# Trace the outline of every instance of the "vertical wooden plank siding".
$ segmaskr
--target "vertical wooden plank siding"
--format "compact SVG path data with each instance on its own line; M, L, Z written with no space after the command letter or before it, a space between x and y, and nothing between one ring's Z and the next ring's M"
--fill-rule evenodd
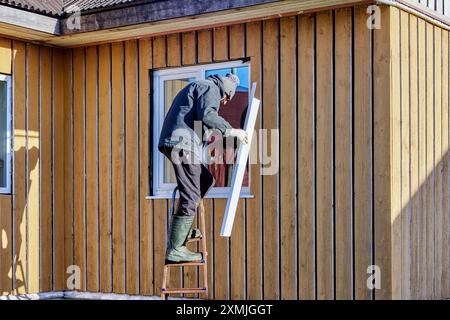
M245 236L244 223L245 205L244 200L241 199L238 204L235 220L230 241L230 299L235 299L237 300L245 298L245 252L244 243ZM230 59L238 59L245 56L245 33L245 25L240 24L238 25L230 26L229 33L230 55Z
M367 267L373 264L373 236L372 232L373 222L373 208L371 199L373 190L372 174L373 162L372 150L373 142L372 130L373 126L372 118L373 114L371 79L372 81L372 59L373 31L366 27L366 7L355 7L354 12L354 77L353 81L354 89L353 97L354 111L354 148L354 241L354 285L355 289L354 298L368 300L373 296L371 291L367 286Z
M12 40L4 38L0 38L0 73L7 74L11 74L12 72Z
M182 45L181 49L182 53L182 64L185 65L194 65L196 62L197 55L196 48L196 41L197 33L196 31L192 31L190 32L182 33Z
M263 21L263 72L264 78L262 99L263 101L263 117L262 126L263 130L267 130L266 139L267 148L261 151L262 153L272 157L272 159L279 156L278 141L278 135L275 136L277 144L270 143L277 132L278 124L278 77L277 73L278 63L278 45L272 45L278 43L279 31L279 22L276 20ZM279 280L278 276L273 276L279 274L278 247L278 173L274 175L263 175L263 223L264 227L263 232L264 268L264 299L279 299ZM263 158L263 167L269 167L272 163L266 164Z
M316 34L317 38L316 47L316 57L317 61L316 74L316 100L317 104L316 121L316 139L321 142L316 144L316 187L317 195L316 202L317 214L316 218L317 226L317 297L319 300L324 299L334 299L334 288L333 283L334 275L333 228L334 230L333 176L333 124L332 122L334 110L334 99L332 86L333 82L333 66L331 57L333 53L333 19L332 12L325 12L316 14Z
M74 245L74 265L80 268L80 278L81 290L85 290L85 275L86 271L85 264L85 251L86 247L85 236L85 160L85 131L84 133L85 120L85 48L78 48L73 50L73 142L73 189L74 215L73 219Z
M226 199L214 199L213 203L214 207L214 275L215 279L214 284L214 299L229 299L229 238L220 237L220 232L226 205ZM214 62L224 61L228 60L229 53L228 42L228 28L226 27L214 28L213 55Z
M434 231L433 229L434 237L433 241L434 245L434 259L433 296L429 297L432 299L441 299L446 297L440 297L442 278L442 235L440 227L442 222L442 182L443 178L442 165L442 111L441 78L442 60L441 29L435 26L433 32L434 78L434 127L434 153L433 170L435 173L434 190L434 199L433 201L434 211L433 215L434 219Z
M64 132L64 142L65 146L64 151L64 177L65 175L64 186L65 191L64 198L64 233L65 237L64 244L64 269L65 277L69 266L73 266L73 252L74 248L73 241L73 90L73 55L72 50L65 50L64 55L64 64L63 71L66 76L64 78Z
M27 51L25 43L17 41L13 41L14 63L13 77L14 89L14 109L15 113L14 120L14 154L13 217L13 221L14 227L13 232L14 238L11 240L14 241L13 261L12 270L13 290L14 294L22 294L26 292L28 272L27 263L27 255L26 251L27 241L26 228L27 230L26 205L27 194L26 185L27 178L26 167L26 99L27 95L26 74L26 63Z
M98 152L99 178L99 228L100 232L99 249L99 263L100 279L99 290L102 292L112 292L111 252L112 244L111 238L112 230L111 219L112 221L112 212L111 201L112 197L111 190L111 121L112 117L111 102L111 45L99 45L98 74L98 140L99 148Z
M352 299L353 292L352 257L352 223L353 217L351 196L352 192L352 152L351 147L352 121L351 88L352 74L351 67L352 15L352 9L342 9L335 12L335 58L336 63L335 68L334 84L335 100L334 132L335 138L334 142L335 146L335 162L334 166L335 174L335 249L336 253L335 262L335 275L336 299Z
M53 251L52 208L52 93L52 52L51 48L42 47L41 50L40 73L40 81L41 85L40 90L41 103L40 116L40 137L41 147L40 145L41 177L40 183L41 189L40 193L41 209L41 218L40 216L41 232L40 249L41 251L40 290L47 292L52 290L53 278Z
M140 250L140 264L139 268L140 280L140 294L145 295L153 295L153 229L152 231L153 220L152 211L153 201L146 200L145 197L150 194L149 185L149 120L150 113L149 110L149 70L152 65L152 40L144 39L139 41L139 119L139 193L139 200Z
M410 193L410 99L409 86L410 82L409 75L409 40L408 36L409 26L409 17L408 13L402 11L399 18L400 34L400 70L401 106L400 104L401 112L401 223L401 270L402 274L401 295L402 300L410 297L409 287L410 289L410 255L409 246L410 228L409 217L411 208Z
M298 241L299 279L299 289L298 298L304 300L311 300L316 297L315 282L315 236L314 232L315 228L314 179L314 125L315 127L314 116L315 101L314 94L314 72L315 50L314 46L315 36L315 15L307 15L305 16L300 16L298 20L298 139L298 233L299 237Z
M261 208L261 186L260 161L255 164L250 167L251 182L251 193L256 197L246 201L245 223L246 227L246 259L247 263L246 270L246 291L247 299L263 299L262 274L263 267L261 264L263 260L261 253L262 240L261 235L262 225L261 210L266 210ZM260 22L246 24L246 40L247 56L251 58L251 80L258 83L258 87L255 94L256 98L261 100L262 96L263 80L264 74L262 62L261 42L262 38L261 29L262 27ZM261 112L257 118L255 127L256 133L261 127ZM272 227L272 233L275 225L268 225ZM276 77L273 73L270 77ZM276 256L271 256L274 260Z
M161 290L163 271L163 267L166 248L166 227L168 222L167 219L168 209L169 209L167 200L153 200L153 228L154 236L153 234L154 244L153 250L154 268L154 295L161 295ZM157 37L153 39L153 68L161 68L166 66L166 44L165 37Z
M419 247L419 272L420 276L419 281L419 298L423 300L426 296L426 286L425 282L426 276L426 224L426 181L427 177L426 162L426 99L426 95L425 91L426 83L426 65L425 48L425 21L419 19L418 24L418 55L419 63L418 67L419 71L419 84L418 88L419 102L419 176L420 193L419 195L420 209Z
M434 203L434 181L435 177L434 166L434 114L435 110L434 99L434 50L433 52L434 33L433 26L427 22L425 27L426 47L426 137L426 172L427 176L426 189L426 221L425 219L426 228L426 295L428 299L433 298L434 276L434 257L435 253L434 248L434 212L435 208Z
M296 174L296 103L296 63L295 59L296 51L296 17L282 18L280 24L280 85L282 89L280 93L280 116L279 120L280 126L280 232L281 280L280 285L282 289L281 294L281 299L297 299L297 275L295 271L297 266L296 255L296 244L297 240L296 233L296 204L295 206Z
M450 177L449 173L450 155L449 144L450 132L449 121L450 123L449 112L449 101L450 95L448 91L450 78L449 65L450 60L449 49L449 31L442 31L442 150L443 174L442 209L443 217L441 223L442 232L443 236L442 241L442 280L441 297L445 298L450 296L450 285L449 274L450 270L449 259L450 248L449 244L450 224L450 208L449 204L450 198Z
M411 267L410 271L411 279L411 299L419 299L420 276L419 273L419 250L420 244L419 240L420 214L419 187L420 183L419 178L419 117L418 72L418 19L413 16L409 16L409 66L409 83L410 89L409 91L410 109L410 189L411 205L410 203L411 212L410 216L411 226L410 249L411 247Z
M392 258L391 262L392 286L391 298L396 299L401 299L402 269L402 235L401 230L402 222L401 217L402 213L401 200L402 191L401 187L401 169L402 165L401 160L402 137L401 126L401 68L400 23L400 11L395 8L390 8L390 20L391 76L391 97L390 103L391 115L390 113L391 135L391 166L390 170L391 178L391 203L390 214L391 250Z
M137 154L138 146L138 134L137 125L138 117L137 84L138 52L137 41L127 41L125 44L125 94L126 104L125 109L126 147L125 170L126 174L125 178L126 184L126 246L126 292L129 294L139 294L139 289L138 276L139 272L138 259L139 245L138 234L138 178L137 180L138 168Z
M97 63L98 59L97 54L97 47L92 46L86 48L86 107L85 112L86 162L86 188L86 253L86 262L87 266L86 273L87 290L91 292L95 292L99 290L99 275L98 256L99 252L98 229L98 178L97 145L98 147L97 124L98 122L97 117L98 111L97 107L98 101L97 97L98 69Z
M39 112L41 100L39 96L40 84L39 78L40 66L40 49L37 45L27 45L28 55L28 62L27 60L28 71L27 88L28 86L27 113L27 152L26 157L28 181L27 182L27 196L28 242L27 251L28 259L28 293L38 293L40 289L39 273L40 269L40 198L40 133Z
M391 289L389 285L391 282L391 219L390 215L391 209L391 183L390 179L391 165L391 159L390 96L391 92L390 83L390 28L386 27L390 25L390 12L389 8L382 7L381 22L382 28L374 30L374 41L373 48L374 52L373 71L373 95L374 103L373 108L374 112L373 125L373 144L374 166L373 170L374 188L373 192L374 210L374 239L375 253L374 262L380 269L382 273L382 278L381 283L385 284L375 294L375 299L389 299L391 296Z
M449 194L448 32L396 8L381 6L381 29L367 29L366 5L302 15L81 48L63 50L1 39L0 48L14 52L12 67L14 102L14 181L12 195L0 196L1 255L0 260L0 293L5 294L66 290L67 267L77 265L81 272L81 291L92 291L150 295L160 295L170 201L166 199L148 200L151 171L151 106L151 70L249 58L251 66L251 80L258 82L257 95L263 101L256 127L267 130L257 134L261 158L250 167L252 199L240 200L232 238L221 238L219 234L226 203L224 199L205 199L209 260L208 280L196 267L172 272L171 286L193 287L208 281L211 299L443 299L449 296L448 262ZM382 290L370 290L367 285L371 265L380 266ZM279 171L272 175L261 175L279 163Z
M64 102L65 98L63 90L64 88L64 78L70 76L70 73L64 75L64 55L62 50L53 49L53 146L53 214L54 220L53 227L54 237L53 235L54 247L54 290L64 290L66 287L66 273L64 260L65 258L65 210L64 206L65 188L65 175L64 171L65 155L65 140L64 136L65 132L64 124L65 108Z
M125 180L124 171L125 167L124 146L125 142L124 105L125 100L124 93L124 47L123 43L112 43L112 57L111 61L112 73L112 118L111 122L112 134L112 229L112 253L113 269L112 273L113 277L113 291L119 293L125 293L125 228Z
M12 203L12 197L8 195L2 195L0 198L0 229L2 233L0 240L0 244L2 249L1 253L0 262L0 295L6 294L10 294L12 290L12 282L10 276L10 272L12 269L11 257L12 255L12 247L11 243L12 237L12 221L11 217Z
M212 31L209 29L205 30L200 30L198 31L197 40L197 57L198 63L207 63L212 61Z

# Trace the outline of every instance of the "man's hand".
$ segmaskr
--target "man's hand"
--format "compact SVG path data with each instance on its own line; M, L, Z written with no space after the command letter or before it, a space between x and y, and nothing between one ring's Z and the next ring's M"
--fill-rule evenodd
M226 136L236 137L240 142L244 144L248 144L248 136L247 132L241 129L228 129L227 132Z

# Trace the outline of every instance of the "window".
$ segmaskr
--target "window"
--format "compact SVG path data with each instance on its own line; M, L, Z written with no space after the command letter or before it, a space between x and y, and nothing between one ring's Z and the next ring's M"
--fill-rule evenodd
M221 63L191 67L178 68L155 71L153 75L154 84L153 117L153 173L151 185L154 197L170 197L176 184L176 182L171 163L157 149L160 134L165 116L178 92L191 82L203 79L216 74L224 76L228 73L236 74L241 82L233 99L225 106L221 106L219 113L224 118L235 128L243 128L246 112L249 102L250 67L248 63L240 61L233 62ZM227 197L232 176L236 150L235 146L227 149L225 141L219 133L215 133L204 143L206 158L215 154L220 144L223 151L223 161L216 163L210 160L207 164L208 168L215 178L217 185L209 192L208 196L218 198ZM242 196L249 196L250 188L250 181L249 170L246 171L242 191Z
M11 146L11 76L0 75L0 194L9 194L11 191L11 159L12 155Z

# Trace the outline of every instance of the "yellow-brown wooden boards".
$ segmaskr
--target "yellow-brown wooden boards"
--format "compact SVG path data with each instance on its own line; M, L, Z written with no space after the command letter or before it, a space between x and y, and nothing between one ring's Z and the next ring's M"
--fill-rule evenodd
M209 30L200 30L198 31L197 40L197 57L198 63L204 63L211 62L212 60L212 31L208 29Z
M125 125L126 131L125 171L126 191L126 222L126 292L129 294L139 294L138 289L139 285L138 280L139 269L138 262L138 245L139 241L138 236L138 164L138 132L137 127L138 117L137 85L138 81L138 52L137 41L125 41L125 117L126 121Z
M381 283L385 284L375 294L375 299L389 299L391 296L391 289L389 285L391 282L391 222L390 212L391 208L391 188L390 183L391 161L390 94L391 90L390 85L390 31L388 27L390 23L390 19L389 8L382 7L381 24L384 28L374 29L374 41L373 48L374 52L373 71L374 121L373 125L374 173L374 188L373 192L375 229L374 239L375 251L375 265L379 266L382 273Z
M64 192L65 190L64 199L64 276L66 276L65 271L74 264L73 257L73 183L73 111L73 93L72 89L73 77L73 54L72 50L66 50L64 53L64 61L63 72L66 76L64 78L64 85L63 89L64 95Z
M14 71L14 108L15 112L14 123L14 188L13 192L14 196L13 210L14 230L13 229L14 237L14 245L12 275L13 279L13 292L16 294L22 294L26 292L27 280L27 254L26 250L27 244L27 238L26 231L27 227L26 208L27 191L26 186L27 179L26 166L26 63L26 45L18 41L13 41L13 51L15 56Z
M296 262L296 210L295 198L296 182L296 157L295 153L296 149L296 133L295 129L296 121L296 97L295 92L296 77L295 62L296 48L296 17L282 18L280 24L280 84L282 89L280 93L279 119L280 127L280 243L280 248L281 262L280 266L281 278L281 299L297 299Z
M125 293L125 201L125 182L124 145L125 141L124 104L125 100L124 93L124 43L114 43L112 46L112 58L111 62L112 72L112 118L111 122L112 134L112 212L112 232L113 290L117 293Z
M229 249L229 238L220 237L220 231L226 206L226 199L214 199L214 246L214 255L213 259L214 263L214 274L215 278L214 285L214 299L229 299L229 257L228 253ZM226 27L214 28L213 58L215 62L228 60L229 51L228 46L228 28Z
M442 156L442 95L441 91L442 75L442 36L441 29L435 26L433 32L433 42L434 68L433 72L434 90L434 153L433 169L435 173L434 188L434 198L433 202L434 206L434 228L433 232L434 236L434 258L433 295L428 298L435 299L448 298L440 296L442 280L442 249L443 243L441 226L443 217L442 212L442 183L443 179Z
M401 216L402 212L401 203L401 165L402 167L401 158L402 139L401 124L401 81L400 66L401 60L400 53L400 11L395 8L389 8L390 34L390 62L391 66L390 73L390 123L391 127L390 134L390 162L390 190L391 194L390 221L391 242L390 243L392 259L391 262L392 284L391 298L396 299L401 299L402 269L402 253L401 249L402 239L401 227L402 223Z
M86 48L86 103L85 114L86 156L85 154L86 162L85 166L86 178L86 205L86 258L86 276L87 290L91 292L95 292L99 290L99 273L98 256L99 252L98 229L98 172L97 152L98 144L97 127L98 123L97 116L98 112L97 85L98 66L97 47L92 46Z
M425 29L426 49L426 136L426 171L427 175L426 186L426 218L425 222L426 228L426 240L425 244L426 248L426 279L425 283L426 287L426 296L429 300L434 294L434 260L435 256L434 239L434 216L435 212L434 197L435 187L434 182L435 178L434 165L434 114L435 110L434 99L434 56L433 52L434 40L434 32L432 24L426 23Z
M27 138L27 174L28 178L27 183L27 190L28 194L27 201L28 233L28 244L27 248L28 256L28 293L35 293L39 292L40 288L39 274L40 270L40 183L40 139L39 116L40 103L39 94L39 78L40 50L38 46L29 44L27 45L28 61L28 77L27 81L28 103L28 108L27 119L28 123Z
M401 104L401 134L401 191L400 195L401 199L401 221L399 222L401 231L401 298L407 300L410 296L410 253L409 249L410 229L410 212L411 208L410 187L410 97L409 86L410 82L409 73L409 24L408 13L401 11L399 19L400 27L400 86L401 90L400 94Z
M154 243L153 251L154 265L154 295L160 295L162 282L164 261L166 248L166 238L167 222L168 224L167 218L169 210L169 204L168 200L153 200L153 227L154 237L153 235ZM166 66L166 44L165 37L157 37L153 39L153 68L161 68ZM151 150L152 154L157 151ZM150 138L154 139L153 134Z
M62 290L66 289L66 275L64 266L65 252L65 211L64 207L65 187L64 161L65 151L65 122L64 116L65 112L64 80L65 76L70 77L70 73L64 74L64 55L62 50L57 49L53 49L53 68L54 72L53 77L53 144L53 206L54 232L53 236L54 240L54 281L55 285L54 290Z
M12 70L12 41L9 39L4 38L0 38L0 73L7 74L11 74Z
M372 124L371 77L371 51L372 31L366 27L366 6L354 8L354 97L354 176L354 261L355 269L354 273L355 299L371 300L372 292L367 286L367 269L372 263L372 221L373 215L371 199L372 195L372 131Z
M73 83L79 84L73 86L73 190L74 214L73 221L74 243L74 264L80 269L80 290L85 290L85 251L86 247L85 236L85 181L84 177L85 173L85 134L84 130L85 120L85 52L84 48L78 48L73 50Z
M230 291L230 299L235 299L237 300L245 298L245 241L244 243L245 235L244 225L245 215L245 202L242 198L238 204L235 220L232 233L230 240ZM229 33L230 55L230 59L238 59L244 56L245 42L245 25L240 24L238 25L230 26Z
M98 205L99 215L99 277L99 288L101 292L112 292L111 257L112 259L111 251L112 245L111 238L112 230L111 219L112 215L111 200L111 112L111 45L100 45L98 51L99 51L98 70L98 155L99 177L99 201Z
M298 164L298 223L299 245L298 251L299 267L299 299L306 300L315 299L315 236L313 231L315 222L314 199L314 58L314 33L315 15L305 15L298 18L298 37L299 41L298 58Z
M410 216L411 222L411 267L410 271L411 277L411 299L419 299L419 281L420 277L419 272L419 248L420 206L419 175L419 106L418 83L418 19L411 15L409 18L409 70L409 82L410 88L409 90L410 100L410 170L411 206L410 204L411 212Z
M7 294L11 294L12 290L12 283L11 279L12 273L12 258L11 260L12 252L12 243L13 235L11 214L12 208L12 197L9 195L0 195L0 228L1 232L0 243L1 252L0 261L0 295Z
M442 228L442 277L441 298L446 298L450 296L450 285L449 274L450 270L449 259L449 252L450 248L449 244L450 210L449 202L450 200L450 190L449 186L450 180L449 171L450 159L449 140L450 134L449 119L449 92L448 92L450 76L449 67L450 60L449 59L449 31L442 31L442 113L442 164L443 175L442 206L442 212L443 216L441 222L440 228Z
M260 180L260 166L255 164L251 166L251 193L256 197L246 201L246 222L247 266L247 272L246 276L247 282L247 299L262 299L261 280L262 264L261 249L261 243L264 239L261 239L261 194L262 190ZM257 82L258 86L254 97L261 100L262 94L262 63L261 40L262 36L261 31L261 22L254 22L246 25L246 42L247 54L251 59L251 82ZM261 113L256 120L255 130L259 130L261 121Z
M332 70L332 37L333 29L331 12L324 12L316 15L316 47L316 72L316 100L317 104L316 113L316 138L318 142L316 145L316 175L317 179L316 183L317 197L316 205L317 211L317 226L316 230L317 234L317 299L333 299L334 295L334 289L333 280L334 276L333 263L334 254L333 249L333 195L332 173L333 157L332 152L333 130L332 117L333 113Z
M278 110L278 92L277 79L278 49L273 43L278 43L279 29L277 20L263 21L263 58L264 62L262 71L265 79L262 96L264 104L263 108L264 112L262 128L266 133L265 137L261 135L262 139L266 139L265 147L261 152L269 157L275 158L279 156L278 143L278 138L275 145L271 143L273 134L277 139L278 118L277 114ZM263 201L264 232L263 237L264 259L264 298L271 299L278 299L278 277L273 276L278 274L278 259L274 258L278 256L278 193L277 189L278 177L278 171L275 175L264 175L263 180L262 191L264 196ZM266 163L262 158L263 167L268 167L274 163Z
M334 88L335 96L334 133L335 137L334 142L335 207L335 265L336 299L351 299L353 295L352 253L353 249L352 235L352 149L352 126L351 83L351 63L352 9L340 9L335 12L335 51Z
M53 191L52 184L52 96L53 92L52 87L52 49L47 47L42 47L40 61L40 99L41 103L40 114L40 137L41 179L40 202L41 200L40 215L41 232L40 241L41 258L40 281L40 290L47 292L51 291L53 286L53 252L52 207L52 195Z
M139 41L139 187L140 237L140 264L139 268L140 272L140 293L144 295L153 295L153 228L152 230L153 220L152 211L153 201L146 200L146 196L150 194L149 185L149 139L151 139L148 123L149 119L149 89L150 84L149 79L149 74L152 63L152 58L151 53L152 43L152 39L144 39Z

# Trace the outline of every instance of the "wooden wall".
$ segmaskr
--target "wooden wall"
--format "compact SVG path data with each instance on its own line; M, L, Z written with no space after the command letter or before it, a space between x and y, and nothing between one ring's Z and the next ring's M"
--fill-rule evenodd
M250 57L252 80L258 82L257 97L263 100L257 128L279 129L280 168L277 175L261 176L259 164L251 166L253 198L240 201L233 236L229 239L218 237L226 203L223 199L206 200L211 269L208 278L213 298L220 299L353 299L390 298L390 271L383 272L383 289L374 293L367 289L367 266L376 263L384 270L390 270L390 258L389 175L384 174L390 164L383 152L389 147L389 107L376 115L377 108L389 104L389 96L383 93L389 85L389 28L372 31L366 28L366 8L359 7L218 28L68 50L64 74L71 76L65 83L71 99L66 99L66 195L66 259L82 267L82 290L138 294L160 294L167 218L170 208L167 200L145 200L148 190L149 99L149 69L217 62ZM173 278L189 286L203 281L197 269L187 270L183 280L178 273ZM74 238L69 237L72 226Z
M14 53L15 144L14 195L0 197L1 228L6 231L8 245L2 244L0 271L2 293L15 293L65 289L66 267L75 264L81 268L81 291L160 295L167 221L170 208L169 200L148 200L149 141L150 87L149 70L232 60L249 56L253 81L258 81L257 97L263 101L256 129L279 130L278 145L268 146L267 154L279 151L280 170L274 175L261 175L262 164L251 165L253 199L240 200L232 238L218 237L226 204L224 199L205 200L210 266L208 277L212 299L371 299L448 297L448 216L448 32L394 9L382 7L382 29L369 30L366 26L367 14L364 6L155 37L65 50L50 49L16 41L10 42ZM201 271L195 269L172 275L173 286L179 280L187 287L203 282ZM381 290L367 289L367 268L374 264L381 268Z
M64 58L61 50L4 39L0 39L1 72L13 75L14 118L13 123L14 148L13 189L12 195L0 195L0 218L1 238L0 267L0 294L15 294L45 292L65 289L65 271L63 263L64 251L64 231L63 227L64 217L64 175L63 168L64 160L63 127L63 100L62 89L63 73L62 66Z
M392 73L392 102L394 107L392 123L393 129L392 162L396 169L393 173L393 194L397 200L393 205L393 232L396 236L393 240L393 272L400 275L393 280L393 296L404 299L442 299L450 297L449 264L449 235L450 231L449 186L449 76L449 32L407 13L393 8L391 13L392 47L392 66L396 68Z

